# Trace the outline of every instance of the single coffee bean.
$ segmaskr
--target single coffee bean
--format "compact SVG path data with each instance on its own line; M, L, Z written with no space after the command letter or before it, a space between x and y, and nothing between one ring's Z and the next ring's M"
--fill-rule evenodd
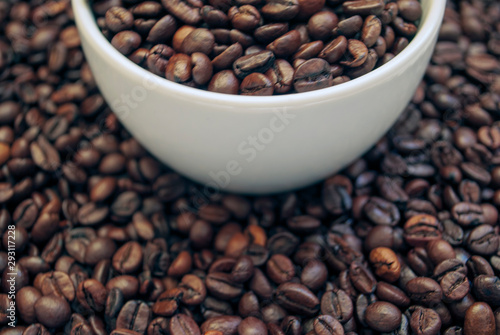
M34 305L34 309L37 320L47 327L52 328L57 328L63 326L69 319L71 314L71 310L70 306L67 301L63 298L56 295L50 295L41 297L36 301Z
M339 321L344 324L345 323L352 318L354 309L352 301L345 291L340 289L338 290L329 290L324 293L321 299L321 313L326 315L330 315Z
M433 310L428 308L416 307L414 311L412 312L410 320L410 325L413 332L420 334L436 335L439 333L441 326L441 321L439 315Z
M313 325L315 334L322 335L339 335L344 334L344 330L340 322L331 316L329 315L321 315L314 319Z
M455 271L447 274L441 279L440 284L443 291L443 299L450 301L456 301L460 300L466 296L469 292L470 288L470 284L466 276L462 273Z
M139 269L142 262L142 255L143 257L142 247L136 242L128 242L116 251L113 257L113 268L117 271L124 274L132 273Z
M399 277L401 271L401 267L397 256L391 249L383 247L379 247L374 249L370 252L369 258L371 262L375 268L375 274L388 281L389 282L393 282L400 278Z
M465 315L464 328L464 334L475 334L494 335L496 327L494 314L489 305L483 302L477 302L470 306L467 310Z
M410 303L410 298L400 289L396 286L391 285L381 281L377 285L376 291L375 293L377 297L381 300L389 302L401 308L409 307L408 306Z
M291 282L287 282L280 285L277 289L275 293L275 297L280 305L291 312L306 315L311 315L315 313L319 310L319 301L317 297L308 289L303 285Z
M406 286L406 290L409 297L413 300L419 303L431 304L440 302L443 294L441 287L438 283L430 278L424 277L418 277L409 281Z
M394 305L390 303L381 301L377 301L367 307L365 314L365 322L373 329L380 332L390 332L396 330L400 326L401 322L401 313L399 309Z
M186 315L182 314L177 314L171 318L169 324L169 328L170 334L184 334L201 335L199 328L195 321L190 317Z
M117 317L116 324L116 328L120 328L129 329L141 333L145 332L149 323L151 315L150 309L146 303L138 300L131 300L124 304Z
M243 79L240 86L240 90L242 95L257 95L261 96L272 95L274 90L273 84L270 79L261 73L251 73Z
M113 38L111 42L114 47L120 52L125 55L129 55L133 51L137 49L140 45L142 40L140 35L135 32L130 30L125 30L127 31L122 31L116 34Z
M330 66L327 61L319 58L313 58L306 61L299 66L296 70L293 78L294 88L299 92L305 92L309 91L328 87L332 86L332 79L333 79Z
M404 230L404 236L407 243L413 246L423 246L432 240L440 239L442 233L439 231L438 222L436 218L432 216L423 214L424 215L417 215L411 218L405 223Z
M214 317L207 320L201 324L200 329L203 334L205 334L210 331L219 331L224 334L237 335L238 333L238 327L242 320L240 316L234 316L226 315L224 316Z
M244 56L239 58L233 63L233 67L234 73L238 78L243 79L248 75L255 72L263 73L267 71L273 64L275 60L274 52L269 51L263 51L253 54Z
M287 282L291 280L295 275L295 270L292 261L287 257L283 255L279 254L274 254L267 262L266 267L268 276L276 283L279 284Z
M84 308L98 312L103 311L105 307L107 295L107 292L103 284L98 281L94 279L88 279L79 284L76 295L77 299Z

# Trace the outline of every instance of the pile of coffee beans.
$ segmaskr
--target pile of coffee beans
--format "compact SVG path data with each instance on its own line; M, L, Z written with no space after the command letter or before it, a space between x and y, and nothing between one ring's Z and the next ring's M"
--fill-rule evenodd
M499 235L500 173L500 1L449 1L432 62L413 99L392 129L370 151L341 172L312 187L275 196L247 197L224 193L206 194L204 187L184 179L153 158L122 128L101 97L82 53L69 0L0 1L0 334L229 335L271 334L350 335L361 334L496 335L500 333L500 239Z
M92 5L99 27L114 47L135 63L164 78L185 85L219 93L266 96L276 94L312 91L340 84L363 75L386 63L405 48L415 35L423 11L418 0L271 0L93 0Z

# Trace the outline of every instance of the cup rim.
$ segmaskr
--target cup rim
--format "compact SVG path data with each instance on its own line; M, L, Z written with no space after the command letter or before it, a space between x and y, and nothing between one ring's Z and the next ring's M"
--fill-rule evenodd
M313 104L318 101L330 100L357 93L369 88L379 81L383 81L386 77L398 72L417 55L422 54L432 41L440 27L445 8L445 0L421 0L429 3L423 13L423 19L420 23L417 33L407 47L387 63L369 73L340 85L308 92L267 96L251 96L224 94L190 87L170 81L154 74L136 64L115 49L98 28L97 23L89 4L88 0L71 0L75 18L79 32L86 40L100 50L102 54L107 56L106 62L111 66L128 70L123 72L130 80L142 82L147 81L159 90L169 91L173 96L191 101L195 98L198 103L231 105L235 107L234 111L240 111L262 108L269 111L269 107L280 107L294 105L302 105Z

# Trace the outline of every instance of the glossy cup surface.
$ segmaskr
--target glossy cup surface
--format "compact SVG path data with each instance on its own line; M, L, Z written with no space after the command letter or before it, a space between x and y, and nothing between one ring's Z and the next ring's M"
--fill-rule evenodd
M369 149L390 127L410 100L423 75L435 45L445 6L445 0L422 0L423 15L418 33L408 47L388 63L364 76L338 86L312 92L268 97L235 96L203 91L167 81L139 67L118 52L105 38L99 30L86 0L72 0L76 23L81 36L83 49L103 96L124 125L151 153L178 172L205 185L207 192L234 192L250 194L275 193L303 187L323 179L342 168Z

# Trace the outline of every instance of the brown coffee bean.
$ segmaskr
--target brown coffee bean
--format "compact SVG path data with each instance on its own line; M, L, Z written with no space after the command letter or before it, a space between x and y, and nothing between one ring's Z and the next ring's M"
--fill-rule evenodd
M442 324L438 313L433 310L428 308L416 307L414 311L412 312L410 320L410 324L412 331L416 333L427 334L438 334Z
M383 1L375 0L355 0L351 1L347 1L342 4L342 7L345 14L350 15L377 15L381 14L383 10L385 5Z
M278 0L273 0L267 2L261 9L263 16L268 19L271 20L287 21L294 18L300 12L299 1L297 0L286 1Z
M34 307L35 313L37 320L47 327L52 328L57 328L63 326L69 319L71 314L71 310L70 306L67 301L63 298L56 295L50 295L41 297L35 302Z
M345 291L340 289L338 290L329 290L324 293L321 299L321 313L332 316L343 324L352 318L354 309L352 301Z
M266 266L267 273L271 280L278 284L284 283L290 281L295 275L295 270L292 261L288 257L279 254L275 254L267 261Z
M214 46L215 40L214 35L208 29L202 28L198 28L189 33L183 40L180 49L184 53L190 55L196 52L199 52L208 55L212 52Z
M375 274L379 276L385 280L389 282L393 282L398 279L401 271L401 267L397 256L391 249L383 247L379 247L374 249L370 252L369 259L375 268Z
M441 238L441 233L438 227L438 222L436 218L430 215L421 214L423 215L417 215L411 218L405 223L404 230L404 236L407 243L413 246L422 246L431 241L436 240Z
M37 289L31 286L27 286L22 288L18 291L16 296L17 302L17 308L19 312L21 318L24 322L29 323L36 323L36 318L34 306L37 301L42 297L42 293Z
M488 304L481 302L477 302L470 306L467 310L465 315L464 330L464 334L475 334L494 335L496 327L495 322L495 318L493 312Z
M162 4L170 13L183 22L188 25L195 25L201 21L200 9L203 5L202 1L194 0L190 0L185 2L178 0L162 0Z
M111 41L112 45L120 52L125 55L129 55L131 52L136 50L140 46L142 39L140 35L133 31L129 30L125 30L120 32L115 35Z
M133 20L134 18L131 12L126 9L122 7L112 7L106 11L105 17L106 21L106 27L114 32L118 32L130 29L133 25Z
M300 33L296 30L290 30L290 31L276 39L267 46L266 49L272 51L276 57L283 58L291 55L295 53L298 49L300 45Z
M420 303L431 304L440 302L443 294L442 290L439 284L435 281L430 278L424 277L418 277L409 281L406 286L406 290L408 295L411 299Z
M116 251L113 257L113 268L120 273L125 274L132 273L138 270L142 263L142 258L143 254L141 245L136 242L128 242Z
M261 73L251 73L243 79L240 85L240 90L242 95L252 95L265 96L272 95L274 90L274 85L268 77Z
M390 332L396 330L400 326L401 322L401 313L397 307L390 303L386 302L379 301L369 305L366 310L365 315L365 322L373 329L380 332Z
M235 74L232 70L222 70L222 71L215 73L208 85L208 90L214 92L229 94L237 94L239 89L240 84L238 79Z
M332 85L332 75L330 66L327 61L319 58L313 58L308 60L303 63L297 68L295 72L293 81L295 90L299 92L305 92L318 89L329 87Z
M286 309L294 313L298 313L304 315L311 315L315 313L319 310L319 301L317 297L303 285L291 282L287 282L280 285L277 289L275 293L275 297L278 303Z

